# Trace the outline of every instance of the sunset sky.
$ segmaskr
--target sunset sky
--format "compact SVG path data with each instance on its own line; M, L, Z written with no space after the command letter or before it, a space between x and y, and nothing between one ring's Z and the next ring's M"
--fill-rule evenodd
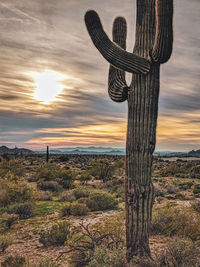
M34 149L42 148L47 145L51 147L100 146L125 147L127 114L127 103L120 104L112 102L108 97L107 88L108 70L109 66L92 44L84 24L84 14L89 9L94 9L99 13L106 31L111 37L112 23L115 17L120 15L126 17L128 24L128 50L132 52L134 41L136 4L134 0L28 0L0 0L0 125L0 145L24 147ZM200 0L175 0L175 8L174 27L175 33L173 54L169 62L161 67L161 89L159 105L159 113L156 150L187 151L193 149L200 149L200 18ZM130 75L126 77L130 82Z

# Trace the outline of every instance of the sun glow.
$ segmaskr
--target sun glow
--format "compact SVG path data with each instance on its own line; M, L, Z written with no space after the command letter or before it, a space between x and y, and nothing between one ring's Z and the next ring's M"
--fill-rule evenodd
M46 70L42 72L32 72L31 75L35 81L34 85L35 91L33 94L33 97L44 104L49 104L54 101L60 99L56 98L62 93L64 86L65 85L61 83L68 77L58 72L51 70Z

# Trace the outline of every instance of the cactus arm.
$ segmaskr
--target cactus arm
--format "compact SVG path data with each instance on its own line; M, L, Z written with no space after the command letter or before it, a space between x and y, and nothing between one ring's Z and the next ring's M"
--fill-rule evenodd
M160 63L164 63L167 62L170 57L172 52L173 40L173 0L156 0L155 10L156 16L156 28L155 39L153 47L151 56L154 62Z
M110 66L109 72L108 91L109 95L112 100L116 102L122 102L128 99L128 92L129 88L126 82L125 77L125 72L116 68L111 65ZM126 51L126 46L127 26L126 21L123 17L120 17L116 18L113 24L113 41Z
M132 73L142 74L146 74L149 72L150 68L150 62L147 60L141 57L135 55L126 51L116 44L109 39L107 35L103 29L100 19L98 15L95 11L88 11L85 16L85 21L88 32L94 44L99 51L102 55L110 64L119 69L125 71Z

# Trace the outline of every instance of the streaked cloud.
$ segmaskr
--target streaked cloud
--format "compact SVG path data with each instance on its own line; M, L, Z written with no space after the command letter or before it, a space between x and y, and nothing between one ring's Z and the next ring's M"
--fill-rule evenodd
M96 50L89 37L83 21L85 11L89 9L95 9L99 12L106 31L111 35L112 22L116 16L122 15L126 17L128 22L128 51L133 50L135 19L135 0L127 0L123 3L119 0L104 1L90 0L57 0L55 5L55 0L42 1L38 0L0 0L0 30L1 34L0 47L0 99L1 103L0 110L0 144L16 145L37 148L47 144L54 146L100 145L109 146L125 146L127 110L126 104L116 104L110 100L107 93L108 65ZM200 111L199 102L200 98L199 81L200 66L199 62L200 58L199 47L200 29L199 24L200 2L196 0L175 0L175 19L174 24L175 30L174 51L171 60L166 64L162 66L161 75L161 91L160 95L157 143L157 149L172 150L188 150L192 148L199 148ZM30 73L42 73L47 69L59 73L67 78L63 81L63 90L57 97L58 101L54 101L49 105L44 105L33 97L36 83Z

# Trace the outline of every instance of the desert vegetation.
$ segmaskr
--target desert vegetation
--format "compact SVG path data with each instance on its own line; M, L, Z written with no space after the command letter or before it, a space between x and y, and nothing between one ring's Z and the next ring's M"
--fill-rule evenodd
M0 258L2 266L53 266L112 266L117 267L126 266L125 216L124 179L124 156L87 155L51 155L48 164L44 155L30 155L23 158L14 159L11 155L7 160L1 157L0 168L0 200L1 204L0 213ZM174 161L154 157L153 167L154 199L154 205L150 230L150 245L153 261L135 258L135 266L199 266L200 234L199 226L200 222L200 170L200 160L179 159ZM82 176L90 178L83 181Z

